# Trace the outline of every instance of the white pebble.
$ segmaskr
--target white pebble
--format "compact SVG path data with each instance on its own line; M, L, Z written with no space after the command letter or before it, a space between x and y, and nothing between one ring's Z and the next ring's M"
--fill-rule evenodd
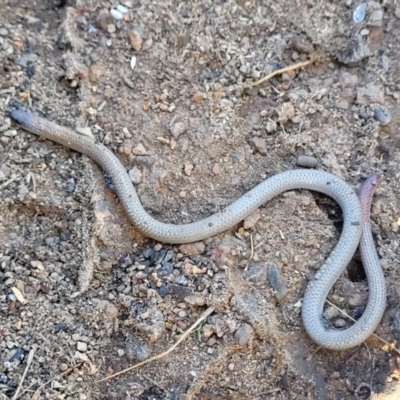
M129 11L128 8L123 5L121 5L121 4L117 6L117 10L123 14L129 13L127 12Z
M114 19L118 20L122 20L123 18L123 13L116 9L112 9L111 8L110 13L113 17Z

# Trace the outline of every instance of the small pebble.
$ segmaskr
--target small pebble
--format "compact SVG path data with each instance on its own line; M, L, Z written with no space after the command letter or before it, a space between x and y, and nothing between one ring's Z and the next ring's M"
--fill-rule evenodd
M126 358L130 361L131 361L135 360L136 356L136 353L135 348L133 344L129 342L127 342L125 346L124 355L125 353Z
M212 169L212 170L214 174L215 175L219 175L221 171L220 165L217 163L215 163Z
M346 326L346 321L343 319L340 318L338 319L334 322L335 327L340 328L342 328Z
M118 11L120 10L115 9L111 9L110 12L110 13L113 17L114 19L118 20L122 20L124 16L123 16L122 12Z
M383 10L379 9L377 9L372 12L368 20L368 24L369 26L380 27L382 26L383 16L384 15Z
M235 339L237 343L241 345L245 345L250 341L252 333L252 328L249 324L243 323L237 330L235 333Z
M203 253L205 249L205 244L202 242L196 242L194 243L190 243L179 246L179 251L184 254L187 255L192 256Z
M244 229L249 229L254 227L261 217L261 214L260 209L257 209L254 211L244 219L243 226Z
M214 332L214 328L213 325L207 324L206 323L203 327L203 334L204 338L209 339L207 338L211 337Z
M267 145L266 140L258 137L252 137L254 138L250 139L250 144L254 150L258 152L263 155L266 155L267 153Z
M67 182L66 187L67 192L71 193L75 191L76 186L76 182L74 178L70 178Z
M380 126L384 126L388 125L391 121L391 114L389 110L385 107L383 106L379 106L381 107L376 108L374 112L374 119L378 121L380 125Z
M143 39L139 33L140 32L133 30L135 31L132 31L128 32L128 39L132 47L135 51L139 51L142 49L143 43ZM148 105L148 109L150 106L150 102Z
M123 14L129 13L127 12L129 11L128 8L125 6L120 4L116 7L117 9L117 10L121 12Z
M84 342L79 342L81 341L77 342L77 349L78 351L83 353L87 352L88 348L86 343Z
M305 168L315 168L317 164L317 159L311 156L304 155L300 155L299 157L298 155L297 162L296 160L297 165Z
M179 122L175 122L170 128L170 131L173 137L176 139L182 134L186 131L186 126L183 122L177 121Z
M141 182L142 178L142 173L135 165L128 173L130 178L133 184L138 184Z
M357 24L361 22L365 19L367 7L367 5L366 3L362 3L354 10L353 17L353 21Z
M271 262L268 266L267 272L267 276L271 286L275 291L275 295L278 300L280 300L287 294L288 290L283 278L281 271L281 270L276 264L272 263Z
M68 368L68 364L64 363L61 363L59 366L59 371L61 372L65 372Z
M136 350L136 356L139 361L143 361L150 357L150 347L145 344L141 344L143 345L139 345Z
M185 310L181 310L178 312L178 316L181 318L185 318L187 316L187 312Z
M165 297L167 295L171 292L171 290L169 286L160 286L162 287L158 288L158 292L161 297Z
M139 156L143 156L149 154L143 145L144 144L139 143L137 146L132 149L132 154Z
M189 163L190 162L185 162L184 165L184 171L185 175L190 176L192 172L194 167L193 164Z

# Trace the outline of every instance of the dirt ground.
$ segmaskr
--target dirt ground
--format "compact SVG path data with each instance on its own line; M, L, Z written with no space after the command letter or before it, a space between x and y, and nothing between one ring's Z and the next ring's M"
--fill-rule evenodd
M350 399L400 399L400 345L399 194L400 168L398 103L400 98L400 6L394 1L367 2L365 16L360 1L258 1L228 0L183 2L136 0L118 2L81 0L0 0L0 399L6 399ZM131 226L112 188L112 182L91 159L49 141L41 140L11 124L8 111L20 105L62 125L89 130L120 157L136 187L143 205L154 218L174 224L198 220L222 209L267 177L302 164L298 156L311 156L317 168L337 174L356 189L372 171L384 178L373 203L373 231L387 282L387 310L376 333L385 343L373 337L355 349L339 352L324 350L308 339L301 322L301 300L308 283L338 241L342 222L340 208L334 201L316 193L294 191L278 196L232 230L193 245L164 245L144 237ZM357 319L368 299L368 287L358 254L327 296L330 302ZM102 383L95 382L166 350L211 306L216 310L171 354ZM256 80L280 68L311 59L316 54L317 63L280 75L254 88L227 90L216 96L218 89ZM326 318L339 329L351 325L351 321L326 302Z

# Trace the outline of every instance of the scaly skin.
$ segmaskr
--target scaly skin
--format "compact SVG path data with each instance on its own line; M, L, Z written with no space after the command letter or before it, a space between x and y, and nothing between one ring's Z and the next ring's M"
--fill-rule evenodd
M360 202L355 192L340 178L323 171L299 169L283 172L269 178L255 187L223 210L209 217L193 223L178 225L168 224L157 221L145 211L125 169L117 157L101 143L96 143L94 138L82 135L70 129L61 126L23 110L15 110L10 113L11 118L25 130L44 137L87 155L95 161L111 176L118 196L131 222L147 236L165 243L187 243L205 239L231 228L264 203L285 191L296 189L307 189L324 193L336 200L342 209L344 221L342 233L338 243L307 289L304 297L302 313L306 331L313 340L325 348L336 350L343 350L356 346L368 338L378 325L385 309L386 290L384 278L371 233L369 214L373 194L378 182L375 177L367 179L360 192ZM352 326L345 330L326 329L322 316L323 305L329 291L351 259L361 239L360 248L369 286L369 299L367 307L361 318Z

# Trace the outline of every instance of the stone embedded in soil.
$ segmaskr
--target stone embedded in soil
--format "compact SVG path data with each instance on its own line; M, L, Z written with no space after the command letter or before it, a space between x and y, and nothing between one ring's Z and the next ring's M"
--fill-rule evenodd
M215 175L219 175L221 171L221 168L219 164L217 163L215 163L212 169L213 174Z
M267 153L267 145L266 140L258 137L252 137L254 138L250 139L250 144L254 150L258 152L263 155L266 155Z
M267 276L272 288L274 289L276 298L280 300L287 294L288 290L283 278L281 270L275 263L271 262L270 262L268 266L267 272Z
M260 209L256 209L256 210L246 217L243 223L243 225L244 229L248 229L253 228L258 221L261 217L261 214Z
M147 155L148 153L143 144L139 143L137 146L132 149L132 154L136 155L141 156Z
M128 32L127 36L130 44L135 51L139 51L142 49L143 43L143 39L139 32L135 30Z
M248 344L251 338L252 332L252 328L249 324L243 323L237 330L235 333L235 338L236 342L240 345L244 345Z
M170 131L173 137L176 139L186 131L186 127L185 123L181 122L182 121L177 121L170 127Z
M125 345L124 353L125 353L126 358L130 361L136 360L135 359L136 357L136 353L135 348L133 344L129 342L128 341Z
M150 357L151 351L149 346L145 344L142 344L138 346L136 350L136 357L139 361L143 361Z
M199 91L195 93L194 94L191 99L191 102L196 103L202 100L206 97L205 93Z
M142 173L136 166L132 168L128 173L131 180L133 184L139 184L141 181L142 177Z
M139 331L147 335L149 341L154 342L158 341L163 337L165 330L165 322L163 314L156 305L152 305L146 312L141 314L141 317L147 317L145 318L140 318L139 319L137 315L133 315L130 319L132 326Z
M206 300L204 296L197 294L192 294L194 295L186 296L184 299L186 302L192 305L199 306L203 306L206 302Z
M339 61L344 64L350 67L354 67L359 66L362 62L364 60L372 55L372 53L368 46L367 42L362 38L362 36L358 34L351 38L348 44L347 48L342 55L338 57Z
M194 242L196 243L192 243L184 244L179 246L179 251L184 254L187 255L192 256L200 254L204 252L205 248L205 244L202 242Z
M378 106L374 111L374 119L378 121L380 125L380 126L384 126L388 125L391 121L391 112L387 108L383 106Z
M311 156L303 155L299 155L296 162L298 166L300 166L306 168L315 168L317 164L317 159Z
M214 326L209 324L205 324L202 329L203 329L203 335L206 339L210 337L214 332Z
M362 87L358 88L357 93L357 104L365 106L375 103L384 104L384 94L383 90L382 85L373 83L369 83L366 87Z
M190 162L185 162L184 165L184 171L185 175L190 176L192 172L194 167L193 164L189 163Z
M114 24L114 20L113 16L109 13L108 12L104 13L105 12L101 13L100 13L97 18L96 21L97 26L101 28L102 30L107 31L109 25Z
M346 326L346 321L343 319L340 318L338 319L334 322L335 327L340 328L342 328Z
M79 341L77 343L77 349L79 352L86 353L88 349L87 343Z
M133 147L133 142L129 139L125 139L119 147L119 152L120 154L129 155L131 154Z

